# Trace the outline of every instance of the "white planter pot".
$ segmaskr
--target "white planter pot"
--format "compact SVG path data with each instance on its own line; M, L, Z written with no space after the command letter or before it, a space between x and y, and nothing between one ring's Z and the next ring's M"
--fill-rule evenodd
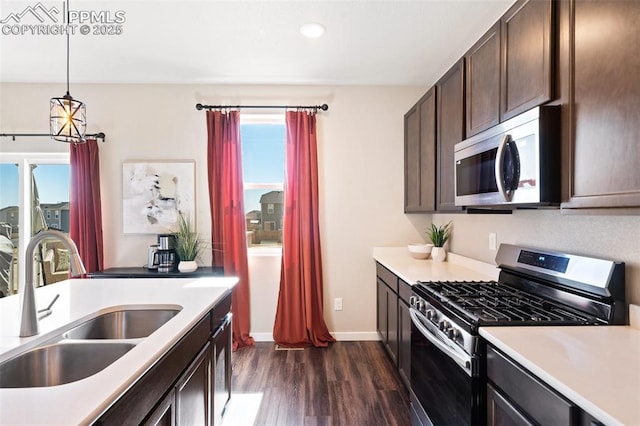
M444 247L433 247L431 251L431 256L434 262L441 262L445 261L446 257L446 251Z
M178 270L181 272L193 272L197 270L198 266L196 262L197 261L180 261L178 265Z

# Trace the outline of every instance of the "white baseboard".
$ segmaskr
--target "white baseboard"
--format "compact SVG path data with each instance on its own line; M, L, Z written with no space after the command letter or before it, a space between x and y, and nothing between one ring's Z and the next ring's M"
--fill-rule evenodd
M270 332L257 333L251 332L250 334L254 339L257 342L272 342L274 341L273 336L274 335Z
M376 341L380 340L379 336L377 332L331 332L331 333L337 341ZM272 342L274 341L272 333L266 332L262 333L250 333L256 342Z

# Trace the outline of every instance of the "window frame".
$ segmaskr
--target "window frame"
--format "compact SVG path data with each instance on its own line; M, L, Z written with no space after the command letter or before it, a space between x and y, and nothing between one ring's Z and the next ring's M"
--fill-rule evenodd
M258 112L240 112L240 125L247 124L279 124L286 125L285 116L284 112L280 113L267 113L256 111ZM282 246L272 246L260 247L247 245L247 251L249 256L282 256ZM243 177L243 192L247 190L269 190L284 191L284 182L266 182L262 183L254 182L245 182ZM247 212L244 212L245 218Z
M7 164L18 164L18 201L19 213L18 222L20 231L18 241L18 273L19 293L23 291L24 278L26 271L25 262L19 260L24 260L27 246L31 238L31 208L25 208L24 206L30 205L32 188L31 181L31 165L40 165L45 164L49 165L62 164L70 165L70 152L46 153L38 152L34 153L22 152L16 152L14 153L3 153L0 163Z

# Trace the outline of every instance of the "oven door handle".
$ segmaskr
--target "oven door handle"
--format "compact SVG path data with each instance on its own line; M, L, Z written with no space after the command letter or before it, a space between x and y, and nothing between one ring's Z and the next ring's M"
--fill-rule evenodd
M472 376L472 366L471 357L467 355L463 355L455 351L454 348L444 343L427 328L422 322L421 317L428 321L420 312L412 308L410 308L409 312L413 323L423 336L449 357L469 375Z

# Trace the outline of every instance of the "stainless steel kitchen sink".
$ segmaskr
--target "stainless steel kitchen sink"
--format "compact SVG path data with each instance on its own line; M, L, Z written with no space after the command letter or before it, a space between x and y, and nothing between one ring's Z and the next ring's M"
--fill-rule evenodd
M44 387L60 385L80 380L97 373L110 365L134 347L135 343L121 342L103 342L89 341L81 342L64 340L57 343L35 348L0 364L0 388L15 388Z
M63 334L63 337L69 339L136 339L143 338L148 336L180 312L178 309L123 309L98 316L90 320Z

